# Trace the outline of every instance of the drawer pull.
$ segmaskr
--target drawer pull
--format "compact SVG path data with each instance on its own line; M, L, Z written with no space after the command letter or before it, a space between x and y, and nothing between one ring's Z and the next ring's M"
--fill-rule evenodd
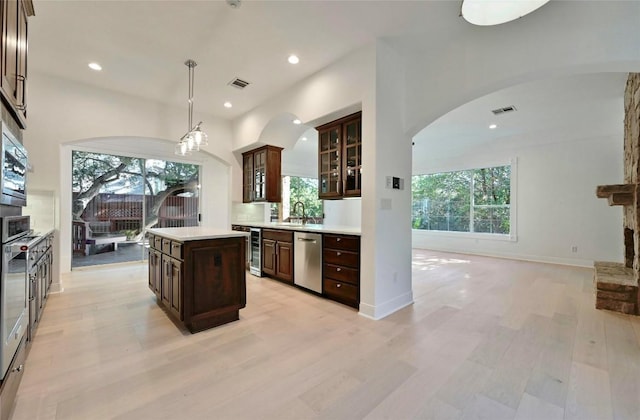
M341 256L341 252L337 252L336 254L337 256Z
M336 241L339 242L341 241L341 238L336 238Z
M24 364L20 364L19 366L13 368L12 371L13 372L18 372L22 371L24 366L22 365Z
M172 244L173 249L174 248L176 248L180 247L180 244Z
M341 287L341 284L337 284L336 287L339 288Z
M339 267L335 269L337 270L335 271L340 272L341 270L341 268Z

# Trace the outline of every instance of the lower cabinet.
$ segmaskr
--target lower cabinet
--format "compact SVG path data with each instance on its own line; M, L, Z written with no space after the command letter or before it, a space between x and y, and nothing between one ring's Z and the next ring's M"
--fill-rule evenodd
M193 333L227 323L239 319L239 309L244 308L246 304L246 275L245 271L246 241L245 237L236 237L213 239L191 240L180 242L155 234L150 238L149 263L149 275L148 286L156 295L158 302L172 318L182 324Z
M323 238L323 293L325 297L345 304L359 309L360 297L360 237L356 236L344 235L325 234Z
M183 321L182 308L182 262L176 259L163 254L162 257L162 279L161 298L162 302L177 319Z
M24 366L26 358L26 336L19 345L15 356L6 373L0 389L0 420L8 420L12 413L16 394L24 372Z
M293 232L289 231L266 229L262 229L262 272L269 276L289 283L293 283L294 264L293 255Z

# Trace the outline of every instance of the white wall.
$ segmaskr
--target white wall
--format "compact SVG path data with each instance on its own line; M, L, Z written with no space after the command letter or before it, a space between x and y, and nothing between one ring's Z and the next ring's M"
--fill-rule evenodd
M360 198L348 198L350 199L334 200L323 200L324 212L325 216L324 220L324 224L330 226L338 226L359 228L361 227L362 201Z
M404 59L383 41L377 41L376 46L376 73L371 92L375 97L365 102L375 104L371 110L363 109L363 145L361 269L361 296L360 313L371 318L379 319L413 302L411 274L411 231L407 218L410 213L411 203L410 189L394 190L386 188L386 176L394 176L409 180L411 175L412 147L411 138L404 133L403 127L405 95L404 88Z
M55 265L60 268L62 274L68 271L70 256L70 225L65 218L69 216L66 206L71 204L64 194L70 196L70 182L63 174L70 169L70 144L79 140L93 139L104 144L105 139L129 138L124 145L106 146L107 150L119 150L173 158L173 142L180 138L186 129L186 109L173 108L167 105L90 86L43 74L33 73L30 77L28 128L24 131L24 140L33 169L29 176L29 189L52 191L61 208L54 227L59 230L54 251L61 263ZM207 197L204 202L211 215L211 220L230 222L230 172L229 165L235 158L231 151L231 127L229 122L198 113L195 118L204 122L203 127L209 135L209 146L203 148L213 156L211 162L204 165L203 196ZM144 145L139 140L144 138L152 142Z
M441 116L463 104L492 92L524 82L554 76L581 73L640 71L640 49L637 42L640 17L640 1L552 1L532 14L512 22L491 27L469 26L464 38L451 39L451 45L442 45L439 50L413 51L407 53L405 130L412 136Z
M623 251L622 209L618 207L609 207L606 200L595 197L596 185L621 183L623 158L622 133L615 135L518 148L518 139L508 139L482 152L477 150L465 155L434 163L433 168L434 172L491 166L508 163L510 158L517 158L516 202L516 241L470 238L464 234L413 230L413 247L448 251L478 254L593 267L593 260L622 261ZM573 245L578 247L577 254L570 251Z

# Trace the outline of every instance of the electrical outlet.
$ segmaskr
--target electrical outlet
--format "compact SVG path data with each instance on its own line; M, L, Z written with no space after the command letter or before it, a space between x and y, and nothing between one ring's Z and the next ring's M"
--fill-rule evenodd
M571 250L572 253L577 253L578 251L578 246L576 245L572 245Z

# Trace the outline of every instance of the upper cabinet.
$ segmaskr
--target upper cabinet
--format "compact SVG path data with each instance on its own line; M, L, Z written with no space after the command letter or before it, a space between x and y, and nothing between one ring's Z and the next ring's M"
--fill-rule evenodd
M3 100L21 128L26 128L27 106L26 100L27 68L27 59L28 45L27 41L28 29L28 16L34 16L33 3L29 0L2 0L0 4L2 32L0 46L1 50L0 73L0 92Z
M243 153L243 202L281 202L281 154L282 148L268 145Z
M361 197L362 140L361 135L361 111L349 116L318 127L319 137L319 162L318 166L319 198L324 199L337 199L345 197Z

